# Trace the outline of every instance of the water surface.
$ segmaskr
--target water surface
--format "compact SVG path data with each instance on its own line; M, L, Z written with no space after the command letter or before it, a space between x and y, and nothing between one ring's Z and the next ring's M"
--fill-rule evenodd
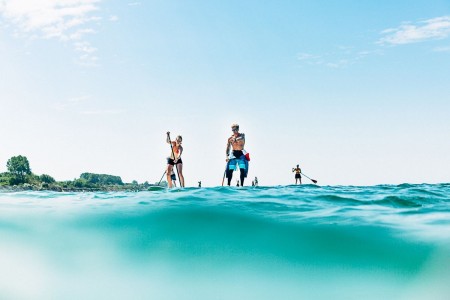
M157 189L148 192L90 193L24 192L0 193L0 299L450 299L450 184L422 185L403 184L398 186L386 185L367 187L340 186L322 187L311 185L295 186L230 188L226 187L175 190Z

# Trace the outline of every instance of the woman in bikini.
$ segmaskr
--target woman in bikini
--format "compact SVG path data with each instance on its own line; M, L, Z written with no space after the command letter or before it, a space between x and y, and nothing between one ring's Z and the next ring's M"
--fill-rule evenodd
M185 185L183 173L182 174L183 168L183 163L181 157L183 151L182 142L182 136L178 135L174 141L170 141L170 132L167 132L167 143L172 144L171 147L173 151L171 151L170 155L167 159L167 170L166 170L168 186L170 189L172 186L172 180L171 175L173 171L174 165L178 171L178 174L180 183L180 187L184 187Z

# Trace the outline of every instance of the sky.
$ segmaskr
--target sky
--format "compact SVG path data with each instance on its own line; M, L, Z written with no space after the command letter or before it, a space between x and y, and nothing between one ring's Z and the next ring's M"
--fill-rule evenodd
M34 174L49 174L57 180L72 180L87 172L121 176L124 182L158 182L163 174L170 148L165 142L167 131L183 137L183 157L186 186L196 186L200 180L203 186L220 186L225 167L225 150L232 123L239 123L241 132L246 134L246 148L251 157L247 186L256 175L261 186L294 184L293 166L299 164L304 174L324 185L367 185L413 183L441 183L450 181L450 0L310 1L226 1L206 0L200 1L0 0L0 172L5 172L7 159L17 155L27 156ZM306 177L302 183L312 183Z

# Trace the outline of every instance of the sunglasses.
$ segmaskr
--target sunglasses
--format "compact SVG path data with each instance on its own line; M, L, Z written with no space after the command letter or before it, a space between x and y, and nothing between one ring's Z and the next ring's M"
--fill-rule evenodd
M239 129L237 128L232 128L232 131L239 131Z

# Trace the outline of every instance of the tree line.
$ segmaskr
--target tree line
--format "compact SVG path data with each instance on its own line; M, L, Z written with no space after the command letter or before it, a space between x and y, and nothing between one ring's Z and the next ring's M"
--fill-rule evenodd
M154 185L152 185L147 182L140 184L135 180L131 183L123 183L123 182L120 176L108 175L109 174L82 173L78 179L57 182L52 176L47 174L37 175L32 173L28 159L25 156L19 155L10 158L7 162L7 172L0 173L0 187L13 187L25 189L33 189L42 190L44 189L60 191L69 190L124 190L144 190Z

